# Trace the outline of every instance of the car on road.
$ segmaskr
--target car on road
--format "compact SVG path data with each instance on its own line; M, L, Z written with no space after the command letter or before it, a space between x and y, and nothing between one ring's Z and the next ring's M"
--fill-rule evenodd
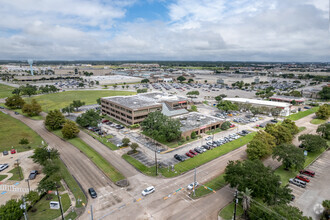
M7 163L5 164L0 164L0 171L2 171L8 168L9 166Z
M151 186L147 188L142 191L142 196L145 196L150 194L154 192L155 192L155 187L153 186Z
M91 197L93 198L97 198L97 194L95 190L93 188L89 188L88 191Z
M19 115L19 113L17 112L13 112L17 115Z
M38 173L38 171L36 170L32 170L34 171L31 171L29 176L29 180L31 180L35 179Z
M301 180L308 183L309 182L310 182L309 178L306 177L301 175L297 175L296 178L297 179Z
M191 158L195 157L194 156L194 154L192 154L189 152L187 152L186 155L187 156Z
M294 185L298 186L302 188L305 188L306 186L306 184L302 184L299 180L299 183L296 179L292 178L288 180L290 181L289 182Z
M174 158L177 159L179 161L183 162L185 160L183 156L176 154L175 153Z
M310 170L308 170L304 169L306 170L302 170L301 169L300 174L308 175L306 176L314 177L315 176L315 172Z
M187 188L189 190L193 190L194 186L195 188L200 184L197 182L198 181L194 182L188 185Z
M191 149L192 150L189 150L190 153L194 155L195 155L199 154L195 151Z
M15 149L11 149L11 154L15 154L16 152L16 150Z
M5 156L9 154L8 151L3 151L3 156Z

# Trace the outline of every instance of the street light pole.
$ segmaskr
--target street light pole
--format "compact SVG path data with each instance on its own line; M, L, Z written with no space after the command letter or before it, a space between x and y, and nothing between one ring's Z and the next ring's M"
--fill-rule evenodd
M63 209L62 210L61 198L58 192L58 187L60 186L56 185L56 192L58 197L60 208L62 219L63 220L64 220Z
M158 175L158 171L157 160L157 153L155 149L155 165L156 173L156 177Z
M29 179L26 179L26 181L28 184L29 194L30 192L30 188Z
M196 169L195 167L194 173L194 177L193 190L194 198L195 196L195 190L196 176Z
M19 175L20 179L21 181L22 179L22 177L19 164L19 159L16 159L16 162Z

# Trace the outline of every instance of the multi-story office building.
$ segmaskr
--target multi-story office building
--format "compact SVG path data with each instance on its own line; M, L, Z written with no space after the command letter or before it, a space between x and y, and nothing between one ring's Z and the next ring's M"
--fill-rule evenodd
M146 93L130 96L121 96L107 97L101 98L102 113L107 115L116 120L126 125L131 125L140 123L147 117L150 112L161 111L165 115L170 116L174 116L183 114L187 113L188 100L184 97L177 96L165 94L165 93L154 92L152 93Z

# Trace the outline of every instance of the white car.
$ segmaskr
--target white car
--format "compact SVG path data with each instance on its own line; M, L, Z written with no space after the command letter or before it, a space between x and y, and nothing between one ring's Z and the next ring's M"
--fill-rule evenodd
M213 138L211 136L207 136L209 137L205 138L206 141L211 140Z
M154 192L155 191L155 187L153 186L151 186L142 191L142 196L145 196L150 194Z
M188 185L187 188L189 190L193 190L194 186L194 183L192 183ZM195 184L195 188L200 184L196 181Z
M7 164L0 164L0 171L2 171L9 167L9 165Z

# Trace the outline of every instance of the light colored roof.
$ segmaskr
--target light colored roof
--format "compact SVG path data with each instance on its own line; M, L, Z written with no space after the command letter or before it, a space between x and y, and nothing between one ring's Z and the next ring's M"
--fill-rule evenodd
M283 102L279 102L269 101L253 99L241 98L225 98L222 100L227 100L232 102L236 102L249 104L253 104L264 105L278 107L287 107L291 106L291 104Z
M285 96L279 96L275 95L275 96L270 97L270 99L280 100L289 101L291 102L293 100L301 102L304 102L305 100L305 99L301 97Z

